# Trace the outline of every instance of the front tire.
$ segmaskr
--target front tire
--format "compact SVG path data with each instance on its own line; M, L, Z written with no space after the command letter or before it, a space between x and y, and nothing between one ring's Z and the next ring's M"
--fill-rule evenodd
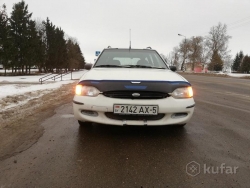
M185 123L186 124L181 124L175 125L175 126L180 128L185 126L187 124Z
M92 122L86 122L80 121L78 120L79 125L82 126L91 126L92 124Z

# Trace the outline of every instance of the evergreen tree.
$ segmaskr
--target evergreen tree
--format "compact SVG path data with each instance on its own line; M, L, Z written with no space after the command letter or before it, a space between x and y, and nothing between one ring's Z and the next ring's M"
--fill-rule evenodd
M240 68L241 72L246 73L250 73L250 56L246 55L243 59L242 63Z
M36 52L36 59L35 64L38 68L41 73L45 66L45 46L46 48L45 41L45 32L43 28L42 29L43 25L42 23L37 23L36 21L37 38L38 42L39 41L37 45Z
M73 42L73 40L69 39L68 38L67 45L67 53L68 55L67 68L71 70L76 69L82 69L84 68L85 60L83 56L80 48L77 42Z
M26 66L26 74L28 69L30 74L30 69L31 67L36 65L37 66L40 62L40 61L43 57L42 58L44 52L43 50L43 46L41 46L41 40L42 40L37 30L36 29L36 25L35 21L31 20L29 22L28 35L28 39L27 43L28 43L27 49L29 53L28 54L27 58L28 60Z
M233 67L232 65L233 71L238 71L240 66L240 61L238 53L237 53L233 62Z
M43 22L45 31L45 64L44 68L46 72L47 71L53 72L53 68L55 68L56 56L56 48L55 30L55 26L50 21L48 17L46 20L46 21Z
M45 21L43 22L45 30L45 69L51 72L53 72L53 69L57 69L57 71L60 69L65 68L67 63L67 52L66 41L64 38L64 31L60 28L54 26L47 17L46 23Z
M4 4L2 10L0 7L0 64L3 64L5 68L12 68L12 72L21 69L23 74L26 68L26 73L30 72L30 68L34 65L38 67L40 71L44 70L53 72L54 69L59 70L73 68L83 67L85 61L79 46L76 42L69 46L65 39L64 32L61 28L56 27L48 18L40 24L36 24L36 22L31 19L32 13L29 13L28 8L28 4L27 6L23 0L22 1L13 5L13 9L10 18L7 17L6 8ZM74 59L74 63L70 65L68 60L71 55L71 60Z
M77 67L78 62L77 61L74 57L75 57L77 53L75 48L74 43L71 39L68 39L66 44L67 48L68 60L66 66L67 69L71 70Z
M239 72L240 70L241 64L243 60L244 56L242 51L238 52L240 53L237 53L233 62L233 67L232 65L233 70Z
M29 54L28 47L29 46L28 41L29 36L28 33L29 21L32 15L33 14L28 12L28 5L26 5L24 1L21 1L21 2L14 4L10 19L10 31L12 46L11 52L12 54L12 65L13 69L15 66L15 72L17 68L17 67L22 69L22 73L24 72L24 68L26 65L29 59L28 58Z
M10 41L9 30L8 17L5 4L4 4L0 10L0 64L2 64L4 66L5 70L5 76L6 74L6 69L9 68L9 62L11 54L10 53L10 48L11 44Z
M66 40L64 38L64 31L60 28L56 28L55 32L55 36L56 40L55 43L57 51L56 52L56 64L54 68L62 70L60 69L65 68L66 68L67 60L67 51Z
M80 47L79 44L76 43L77 55L78 53L77 57L79 58L77 58L79 63L78 66L78 71L80 69L84 69L85 61L85 59L83 55Z
M239 54L239 64L238 71L240 71L240 68L243 61L244 56L243 51L240 51Z
M208 66L208 69L214 71L221 71L223 67L223 62L220 56L217 51L213 51L215 52L213 53L211 61Z

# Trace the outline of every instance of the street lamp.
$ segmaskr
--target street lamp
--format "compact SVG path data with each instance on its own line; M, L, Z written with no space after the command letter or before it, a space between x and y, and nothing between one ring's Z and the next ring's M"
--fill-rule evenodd
M187 37L181 34L178 34L178 36L182 36L186 38Z
M181 34L178 34L178 36L180 36L185 37L184 46L183 58L183 62L181 66L181 70L184 71L184 67L185 61L186 58L185 58L187 51L186 38L187 37Z

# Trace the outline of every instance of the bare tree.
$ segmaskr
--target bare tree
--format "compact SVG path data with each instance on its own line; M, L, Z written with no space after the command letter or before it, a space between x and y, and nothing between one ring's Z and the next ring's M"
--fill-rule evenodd
M177 67L178 68L180 64L179 59L180 59L179 48L178 47L174 47L172 52L172 56L173 60L172 58L173 64L173 65Z
M204 37L200 36L194 37L192 37L189 39L184 36L185 38L180 42L179 46L174 49L172 53L173 63L174 64L178 66L177 64L181 62L181 70L184 70L185 63L188 62L191 64L191 68L193 71L196 64L197 63L201 63L204 69L206 67L212 58L212 57L216 52L220 56L223 61L227 61L226 65L228 68L229 61L230 63L228 56L229 53L228 48L228 43L231 36L227 35L227 26L220 23L216 26L213 26L210 30L208 36ZM178 34L178 35L183 36L183 35Z
M170 53L167 55L161 54L161 56L168 65L173 65L173 60L172 53Z
M201 37L193 37L190 39L189 50L189 54L188 52L189 56L188 56L190 63L191 61L192 66L192 70L194 70L194 68L197 63L201 63L200 61L201 59L203 47L203 38Z
M182 59L181 70L184 71L184 69L185 63L188 58L190 50L190 39L185 39L187 38L183 39L179 45L179 51L182 55Z
M226 57L229 51L228 50L228 45L229 39L232 37L227 34L227 25L225 24L220 23L216 26L214 26L210 28L209 35L205 38L207 39L206 44L209 49L210 49L210 53L211 57L215 52L219 52L218 53L222 58Z
M226 55L228 56L224 57L224 60L223 71L230 72L231 74L231 68L233 63L233 59L232 59L231 55Z
M199 60L203 66L203 68L205 68L209 62L210 58L210 50L208 46L207 45L206 38L202 37L202 48L201 53L200 60Z

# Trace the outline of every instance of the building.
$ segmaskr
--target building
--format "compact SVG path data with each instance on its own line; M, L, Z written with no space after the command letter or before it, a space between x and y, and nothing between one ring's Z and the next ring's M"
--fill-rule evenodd
M208 71L207 67L205 66L207 65L203 66L200 62L196 63L195 62L194 70L192 70L192 68L193 64L191 63L187 63L185 64L186 68L187 73L188 72L201 73L207 73Z

